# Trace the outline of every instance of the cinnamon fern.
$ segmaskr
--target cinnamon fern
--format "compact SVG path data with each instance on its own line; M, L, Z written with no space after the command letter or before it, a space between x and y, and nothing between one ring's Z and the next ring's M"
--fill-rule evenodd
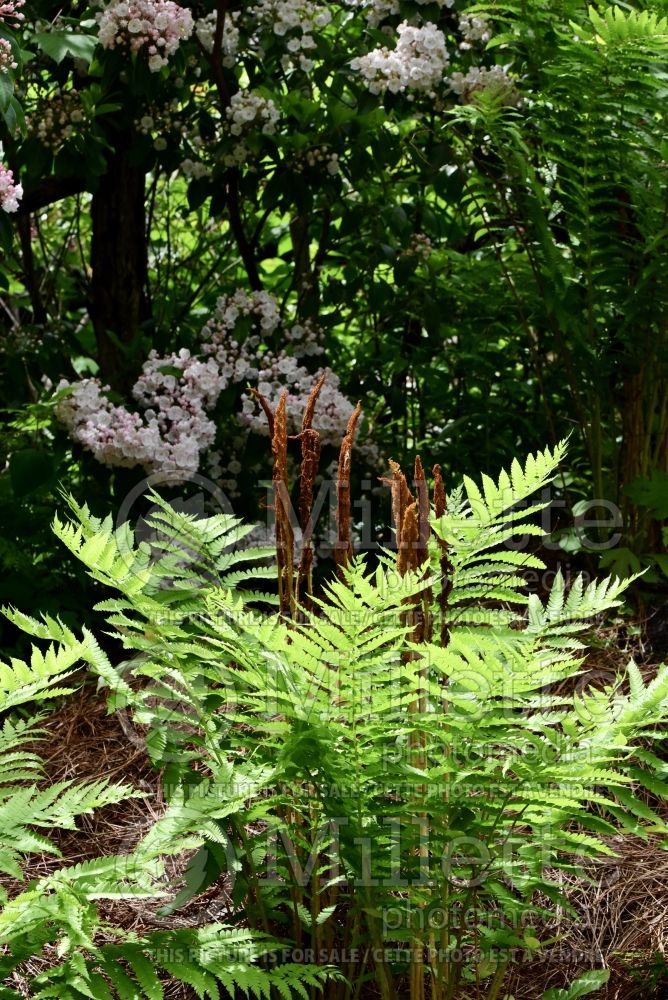
M73 522L57 522L56 531L96 577L121 593L99 607L128 654L124 665L111 666L99 649L81 656L110 689L110 699L147 727L148 752L163 771L167 810L126 860L129 872L152 872L148 887L137 875L127 878L126 891L162 892L164 914L173 913L220 877L229 889L229 925L221 935L247 935L260 950L277 935L304 966L215 968L197 962L182 975L201 996L216 995L213 988L286 996L300 984L325 985L326 995L345 1000L368 980L384 999L426 993L439 1000L472 996L475 982L497 997L510 962L541 944L536 937L546 899L562 902L560 872L612 853L619 829L665 837L668 827L637 787L664 796L663 767L650 748L668 714L668 666L646 680L635 665L602 691L580 683L590 621L621 605L626 582L558 578L548 599L526 594L522 571L542 566L529 544L542 533L534 518L549 500L549 487L565 454L560 444L479 483L467 479L447 495L439 477L428 539L422 537L426 483L419 464L418 505L407 486L404 506L397 488L397 537L423 554L414 558L387 550L374 565L354 554L294 618L274 612L251 581L265 578L266 552L233 551L243 529L231 518L188 518L157 501L159 533L152 547L72 504ZM161 995L140 957L152 944L100 945L82 967L94 996L131 996L138 982L148 997ZM14 613L13 621L56 643L56 655L82 655L77 639L51 622L31 623ZM182 885L171 890L159 876L165 857L190 851ZM95 891L84 873L68 880L73 894ZM604 970L572 988L580 996L604 982ZM171 960L155 966L176 977L178 969ZM390 483L404 482L396 466ZM143 682L130 685L129 669Z

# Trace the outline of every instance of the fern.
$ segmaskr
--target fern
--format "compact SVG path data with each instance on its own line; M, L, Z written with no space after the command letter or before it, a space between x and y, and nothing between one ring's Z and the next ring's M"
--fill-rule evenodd
M496 484L489 476L484 476L482 492L468 476L464 481L464 491L457 491L450 499L449 514L433 525L436 537L449 546L449 558L452 569L451 620L460 621L466 617L466 611L458 606L483 599L522 604L528 602L524 592L524 579L517 571L526 568L542 568L542 563L528 552L508 550L507 543L520 536L529 537L542 535L543 531L529 520L531 516L545 508L549 502L544 496L546 488L553 479L565 452L565 444L561 444L552 452L548 450L528 460L524 469L515 460L509 473L502 472ZM526 503L533 495L543 493L543 499L536 503ZM497 615L493 617L496 625L505 618L510 621L512 616ZM435 558L439 549L435 539L432 550Z
M639 11L633 10L624 11L619 7L609 7L600 15L594 6L589 6L589 18L596 33L595 41L606 46L622 46L626 49L636 46L643 52L658 53L663 49L668 51L668 20L648 10ZM574 26L579 31L581 26Z
M464 966L450 963L450 948L482 948L492 964L499 949L525 948L525 919L543 914L535 895L561 901L560 873L607 854L618 830L667 835L668 827L637 790L639 785L662 797L668 789L667 770L646 743L668 717L668 667L647 683L634 664L607 690L578 689L588 622L620 605L626 584L615 580L565 582L559 575L547 600L526 596L521 570L543 565L517 542L540 533L531 519L542 509L565 451L561 444L478 484L469 478L449 496L446 514L434 518L428 565L399 575L389 552L372 568L357 557L293 623L263 612L245 593L227 542L240 529L231 520L187 517L156 501L159 530L150 560L124 530L122 538L81 510L81 525L63 530L73 548L122 595L100 606L146 686L136 692L84 634L85 659L141 724L148 724L148 751L163 770L168 808L126 860L126 874L112 886L106 865L58 874L68 906L79 908L72 948L58 969L43 973L37 996L161 997L163 977L182 978L198 995L307 996L326 981L328 956L358 950L361 962L345 965L346 976L375 978L380 995L393 1000L406 968L401 949L431 956L426 966L435 1000L450 1000L463 986ZM204 931L182 931L99 944L88 908L106 893L153 894L171 915L224 873L234 924L206 930L223 941L222 960L210 961L198 953ZM326 965L265 965L274 925ZM436 949L427 916L442 909L452 916L469 908L478 916L472 927L446 928ZM53 621L25 624L42 638L82 652L78 640ZM171 886L163 874L165 857L191 852L181 883ZM127 561L118 556L120 541L145 570L141 587L127 586ZM230 958L235 935L251 950L243 961ZM450 591L441 578L444 544L452 571ZM447 643L436 642L434 624L443 615ZM188 948L189 962L176 961L168 949ZM495 914L496 928L483 925L488 913ZM105 535L93 548L91 531Z
M90 898L132 898L132 888L122 894L108 885L119 875L108 863L123 859L109 859L76 869L63 869L8 904L0 915L0 931L11 952L0 958L0 974L6 975L35 953L35 945L58 944L59 963L30 978L31 995L37 1000L59 998L101 1000L153 1000L164 997L166 979L191 986L199 997L215 1000L241 992L248 997L271 998L274 987L282 997L307 996L305 986L321 990L326 982L337 977L335 970L307 964L263 968L261 962L275 951L276 943L271 937L219 924L210 924L203 928L153 932L140 936L120 933L103 924ZM97 944L99 933L119 940ZM19 991L4 990L3 997L21 997Z
M667 19L654 11L628 9L628 5L535 4L506 3L476 6L503 28L493 42L500 49L496 58L535 84L528 103L518 111L488 100L452 112L452 139L461 152L466 219L495 261L514 303L543 398L568 401L583 433L597 498L619 491L616 501L628 505L620 491L638 476L647 477L658 459L666 422L648 387L664 371L665 333L662 317L668 300L665 151L660 138L665 134L665 65L668 48ZM629 518L636 545L646 529L636 509ZM620 469L612 488L604 481L604 468ZM641 429L642 446L629 437L631 426ZM615 455L604 455L604 441L614 442ZM556 425L561 416L554 408L549 420ZM472 172L463 165L473 160L478 168Z

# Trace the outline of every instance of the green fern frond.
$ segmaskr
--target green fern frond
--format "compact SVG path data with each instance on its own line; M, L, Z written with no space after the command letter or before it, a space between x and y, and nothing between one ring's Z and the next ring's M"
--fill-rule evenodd
M596 33L596 42L609 46L627 46L632 45L649 47L653 50L663 49L668 51L668 19L648 10L624 10L618 6L610 7L599 14L595 7L589 6L589 18ZM576 30L581 28L577 25Z
M473 515L481 525L496 525L500 520L507 521L512 508L548 485L552 481L565 454L567 442L563 441L552 451L548 450L528 457L524 470L515 458L508 473L502 470L497 484L488 476L482 475L483 494L470 477L464 477L466 495ZM543 509L546 504L542 503L530 508L530 513ZM524 517L526 512L522 511L516 517Z
M5 711L36 699L54 698L70 693L73 688L55 686L73 676L76 664L84 658L84 645L78 642L74 646L57 649L52 645L43 653L33 646L30 663L12 657L10 664L0 663L0 711Z

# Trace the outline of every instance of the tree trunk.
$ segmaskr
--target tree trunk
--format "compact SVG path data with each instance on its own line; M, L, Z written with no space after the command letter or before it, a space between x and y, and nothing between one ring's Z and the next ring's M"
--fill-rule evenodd
M636 479L648 479L655 470L668 475L668 385L660 370L660 364L656 362L625 378L621 410L623 434L622 438L620 472L620 489L630 486ZM661 523L651 516L651 511L637 505L621 493L621 503L627 532L635 542L636 548L646 551L662 551Z
M145 211L145 172L130 164L128 154L133 134L126 132L113 136L113 151L109 157L107 171L101 178L92 200L92 241L91 254L92 276L90 312L96 338L101 380L116 389L127 392L134 379L137 363L133 346L145 323L151 318L147 292L148 258Z

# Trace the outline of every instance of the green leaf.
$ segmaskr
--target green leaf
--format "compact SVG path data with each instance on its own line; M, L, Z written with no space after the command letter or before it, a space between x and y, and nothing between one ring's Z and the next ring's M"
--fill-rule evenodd
M606 984L610 975L609 969L602 969L600 970L590 970L579 977L566 989L551 989L544 993L543 1000L573 1000L598 990Z
M4 113L9 105L14 92L14 86L12 78L7 74L0 73L0 111Z
M636 479L624 489L624 493L637 505L651 510L655 517L660 520L668 518L668 474L656 468L649 478L640 477Z
M626 579L642 571L642 565L639 558L633 551L626 547L620 547L603 552L599 561L601 567L610 571L620 579Z
M96 36L53 31L51 32L38 32L33 36L40 49L58 64L68 55L83 60L89 64L97 44Z

